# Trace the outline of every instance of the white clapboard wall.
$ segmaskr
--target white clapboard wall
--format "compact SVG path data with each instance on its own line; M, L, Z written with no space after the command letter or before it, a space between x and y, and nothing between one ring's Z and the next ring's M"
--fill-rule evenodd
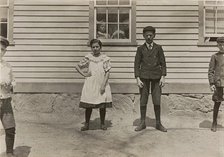
M89 52L91 48L87 46L89 35L89 0L15 0L14 13L14 38L15 46L9 47L5 58L12 65L17 84L16 92L80 92L84 79L76 71L73 66ZM164 90L167 93L201 93L208 92L208 81L207 77L208 65L211 55L217 51L217 47L197 47L199 29L198 24L198 1L186 0L187 1L179 0L164 1L152 0L136 0L136 35L138 46L144 43L142 33L142 29L146 26L151 25L157 28L157 34L154 42L162 45L166 56L168 74L166 79L167 84ZM133 72L134 58L136 51L136 46L118 46L108 47L103 47L103 52L111 57L112 67L110 78L110 82L114 93L133 93L138 92Z

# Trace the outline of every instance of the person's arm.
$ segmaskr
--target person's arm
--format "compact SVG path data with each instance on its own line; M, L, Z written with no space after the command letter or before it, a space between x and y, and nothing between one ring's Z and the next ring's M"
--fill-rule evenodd
M160 52L160 56L159 60L160 58L160 63L162 74L162 76L160 80L160 85L162 88L165 84L165 77L167 74L166 62L164 52L161 46Z
M137 83L138 87L142 88L143 87L143 83L140 79L140 73L141 59L142 57L140 48L138 48L135 56L134 67L134 73Z
M78 72L84 77L90 77L91 75L91 73L87 72L89 73L84 73L79 66L80 65L76 65L75 67Z
M215 91L216 90L214 78L215 70L215 57L213 54L210 60L208 72L208 77L211 91Z
M16 86L15 77L14 77L12 69L10 67L10 71L11 83L11 91L13 94L14 90L15 86Z
M84 68L88 68L89 64L89 59L85 57L85 58L78 63L75 67L76 70L84 77L90 77L91 75L91 73L90 72L86 73L84 73L82 69Z
M103 94L105 91L106 86L108 82L110 72L109 74L109 71L107 71L106 73L105 71L104 79L100 89L100 93Z

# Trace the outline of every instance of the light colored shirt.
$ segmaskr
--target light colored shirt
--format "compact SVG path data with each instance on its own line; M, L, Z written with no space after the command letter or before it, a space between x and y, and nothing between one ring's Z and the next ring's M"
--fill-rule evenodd
M0 63L0 88L1 86L0 91L0 99L5 99L11 97L12 91L13 85L14 87L15 83L13 76L12 71L10 64L6 62L3 59Z
M153 47L153 42L150 44L149 45L146 41L146 44L148 49L152 49Z

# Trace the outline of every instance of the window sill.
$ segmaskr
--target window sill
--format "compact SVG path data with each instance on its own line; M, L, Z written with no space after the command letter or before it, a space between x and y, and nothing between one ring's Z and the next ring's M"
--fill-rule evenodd
M137 46L138 45L137 42L111 42L101 41L104 47L105 46ZM90 42L90 40L88 43L89 46Z
M197 46L198 45L200 47L217 47L217 43L215 42L198 42Z
M15 42L13 41L9 41L9 46L15 46Z

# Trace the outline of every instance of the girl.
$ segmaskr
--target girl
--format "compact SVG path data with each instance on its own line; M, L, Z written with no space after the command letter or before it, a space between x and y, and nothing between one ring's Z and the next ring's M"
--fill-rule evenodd
M90 42L92 53L86 55L84 59L80 61L78 65L76 65L76 69L81 75L85 77L85 80L81 96L80 104L79 106L86 109L85 114L85 125L81 128L81 132L89 129L89 123L93 107L94 108L99 108L100 114L101 126L99 127L103 130L106 130L105 122L106 108L111 107L112 107L112 98L111 91L110 87L108 83L109 76L109 72L111 68L110 62L110 58L105 55L106 54L101 54L102 44L101 40L96 39L92 39ZM87 69L87 72L84 72L84 69Z

